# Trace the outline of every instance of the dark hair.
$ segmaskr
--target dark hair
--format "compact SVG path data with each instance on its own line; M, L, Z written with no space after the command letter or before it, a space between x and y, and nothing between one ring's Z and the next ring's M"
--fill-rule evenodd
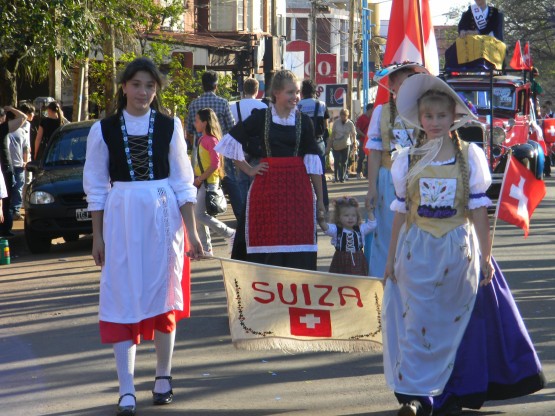
M359 204L356 198L352 197L345 196L343 197L337 198L333 201L334 207L334 223L339 226L341 226L340 218L341 214L341 208L350 208L352 207L356 209L357 213L357 225L362 224L362 218L359 211Z
M163 76L156 66L153 61L145 57L139 57L128 64L120 75L118 80L119 86L116 95L116 101L114 109L114 114L123 111L127 104L127 99L123 92L122 85L125 84L133 78L137 73L141 71L149 73L155 81L158 87L153 101L150 106L157 111L163 113L167 113L165 109L162 107L161 102L160 91L163 85Z
M365 108L366 110L367 111L368 111L374 108L374 103L368 103Z
M27 115L29 115L33 113L35 113L36 109L35 108L32 104L28 103L23 103L19 105L19 110Z
M544 103L545 106L550 106L552 105L552 101L550 100L546 100Z
M64 125L66 122L62 109L58 102L54 101L52 101L45 107L48 109L56 113L60 121L60 125Z
M254 78L248 78L244 81L243 88L243 93L247 95L255 95L258 91L259 86L259 82Z
M198 111L197 114L200 120L207 123L206 128L206 133L207 135L215 137L220 140L222 136L221 128L216 113L210 108L203 108Z
M213 91L215 90L218 83L218 76L216 72L211 70L207 70L209 71L205 71L202 75L202 82L203 90L206 92Z
M307 97L314 98L316 91L316 85L312 79L306 79L302 81L301 90L301 94L303 98Z
M292 71L288 70L280 70L275 73L272 79L271 88L270 90L271 94L271 101L275 104L275 100L274 91L280 91L284 89L287 82L291 82L295 83L298 82L298 78L296 76Z

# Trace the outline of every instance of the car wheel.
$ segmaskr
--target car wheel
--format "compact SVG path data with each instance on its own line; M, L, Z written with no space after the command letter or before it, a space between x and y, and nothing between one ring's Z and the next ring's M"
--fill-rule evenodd
M79 238L79 234L70 234L63 236L64 241L67 242L73 242L78 240Z
M27 226L25 226L25 239L28 247L32 254L38 254L49 253L51 246L51 239L36 235L36 234L29 230Z

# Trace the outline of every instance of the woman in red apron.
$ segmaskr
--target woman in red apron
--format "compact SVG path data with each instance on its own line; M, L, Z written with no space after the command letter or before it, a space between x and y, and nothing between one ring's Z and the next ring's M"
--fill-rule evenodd
M238 124L214 148L227 157L234 159L241 170L255 178L248 195L246 211L239 223L231 258L265 264L311 270L316 270L317 249L316 232L316 216L323 218L325 212L322 197L322 167L318 154L318 148L314 135L312 121L297 110L299 95L299 82L291 71L283 70L275 74L272 83L272 101L268 109L255 109L249 118ZM251 165L245 161L245 154L260 162Z

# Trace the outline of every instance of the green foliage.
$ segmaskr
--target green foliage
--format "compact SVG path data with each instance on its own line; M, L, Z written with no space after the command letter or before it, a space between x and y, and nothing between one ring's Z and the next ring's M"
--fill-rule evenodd
M185 118L191 101L203 92L201 80L203 71L197 71L194 75L189 68L184 67L178 56L171 56L171 46L166 43L158 42L151 42L146 56L150 58L159 66L166 76L166 83L161 93L162 105L175 115ZM104 81L109 74L109 61L91 61L89 66L90 90L89 100L97 106L101 113L105 108L105 92ZM217 94L231 101L236 90L236 83L229 74L220 77ZM131 52L122 56L116 64L117 72L121 72L127 63L135 59L136 55ZM95 113L92 117L97 117L100 115Z

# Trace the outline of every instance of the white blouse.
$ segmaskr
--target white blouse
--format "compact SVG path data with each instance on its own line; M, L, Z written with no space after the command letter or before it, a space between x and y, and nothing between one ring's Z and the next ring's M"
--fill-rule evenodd
M484 194L492 183L491 175L487 161L483 150L474 143L470 143L468 152L469 172L469 184L470 198L468 203L470 209L485 207L492 205L492 201ZM401 213L407 213L405 200L406 196L406 176L408 171L409 153L405 152L406 154L401 155L394 160L391 171L396 197L390 205L391 210ZM447 161L432 162L431 165L442 165L454 163L455 157Z
M368 138L366 148L372 150L377 150L382 151L383 149L381 134L381 129L380 124L383 105L378 105L374 110L370 121L367 133Z
M225 157L235 160L244 161L245 158L242 146L235 138L228 133L221 139L214 149ZM306 154L303 159L306 169L308 174L323 174L322 164L318 155L314 154ZM272 120L274 123L286 126L295 126L295 114L298 109L292 109L287 118L281 118L277 113L274 106L270 104L272 115Z
M87 140L87 148L83 179L83 184L87 199L89 211L99 211L104 209L106 199L111 188L109 172L109 153L108 148L103 138L100 121L92 125ZM196 203L197 188L193 184L193 172L188 154L182 126L180 119L174 116L174 129L169 148L169 158L170 172L168 178L169 184L175 193L179 207L188 202ZM133 116L124 110L123 112L128 135L137 135L146 134L148 129L150 112L140 116Z
M363 238L363 244L364 242L364 237L371 232L376 229L377 224L377 220L368 220L359 225L360 232ZM331 244L335 247L337 240L337 234L338 228L336 224L332 223L328 223L328 230L323 233L331 238ZM343 234L353 234L355 230L348 230L343 227Z

